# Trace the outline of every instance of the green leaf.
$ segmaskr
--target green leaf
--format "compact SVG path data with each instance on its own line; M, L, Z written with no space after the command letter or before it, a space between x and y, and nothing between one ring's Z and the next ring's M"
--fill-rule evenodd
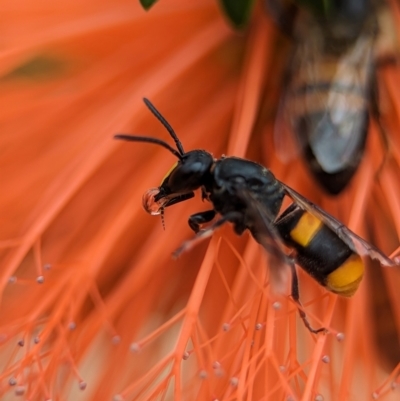
M149 10L157 0L139 0L142 6L145 10Z
M5 80L16 79L39 80L51 79L56 77L65 71L66 66L64 61L58 58L42 54L33 57L25 61L10 71L0 79L1 81Z
M219 0L219 1L224 12L232 23L236 28L243 28L247 23L250 18L255 2L255 0Z

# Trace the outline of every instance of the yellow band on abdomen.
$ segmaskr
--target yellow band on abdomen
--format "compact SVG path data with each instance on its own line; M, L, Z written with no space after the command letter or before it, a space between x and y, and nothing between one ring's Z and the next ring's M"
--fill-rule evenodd
M348 297L352 296L356 291L362 279L364 270L364 265L362 260L360 256L356 254L352 254L344 263L331 273L327 276L326 287L331 291L340 295Z
M304 212L296 225L290 233L291 238L300 245L304 247L308 246L312 239L319 230L319 229L322 224L321 220L316 217L308 212Z

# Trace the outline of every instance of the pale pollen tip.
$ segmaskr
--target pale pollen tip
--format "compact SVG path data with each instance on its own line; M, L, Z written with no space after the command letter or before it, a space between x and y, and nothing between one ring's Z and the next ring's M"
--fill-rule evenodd
M222 327L223 331L227 332L228 331L230 330L231 325L228 323L224 323Z
M15 389L15 395L17 396L21 396L25 394L25 390L26 390L25 386L17 386Z
M199 377L202 379L206 379L208 376L208 374L206 370L201 370L199 373Z
M15 386L17 383L16 379L13 377L11 377L8 382L10 386Z
M76 323L74 322L70 322L68 325L68 329L71 330L71 331L76 329Z
M275 310L279 310L281 307L281 303L277 301L272 304L272 305Z
M239 383L239 379L237 377L233 377L231 378L230 379L230 385L236 387Z
M141 350L141 346L137 343L132 343L130 346L130 351L134 353L139 353Z
M324 355L321 359L323 363L330 363L330 357L328 355Z
M112 344L116 345L120 343L121 339L119 335L115 335L114 337L113 335L111 342L112 340Z

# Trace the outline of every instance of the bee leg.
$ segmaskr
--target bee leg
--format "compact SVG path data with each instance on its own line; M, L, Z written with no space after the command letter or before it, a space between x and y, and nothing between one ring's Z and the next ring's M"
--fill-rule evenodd
M212 210L201 212L191 215L188 220L188 223L191 229L197 234L200 230L200 225L209 222L214 219L216 213L214 210Z
M313 329L309 322L306 314L302 308L302 305L300 301L299 288L298 283L298 279L295 266L294 263L290 263L290 265L292 273L292 278L291 295L293 299L298 305L298 311L300 316L303 321L304 324L309 331L315 334L322 332L327 333L327 329L325 328Z
M291 37L293 36L293 32L294 22L297 14L298 8L294 3L283 5L280 0L265 0L265 7L269 15L274 22L282 32Z
M182 244L173 254L173 258L177 258L181 253L185 252L194 246L199 242L206 238L211 236L215 230L216 230L224 224L230 221L231 222L237 221L243 218L242 214L238 212L230 212L221 217L221 218L205 229L198 231L195 237L184 242Z

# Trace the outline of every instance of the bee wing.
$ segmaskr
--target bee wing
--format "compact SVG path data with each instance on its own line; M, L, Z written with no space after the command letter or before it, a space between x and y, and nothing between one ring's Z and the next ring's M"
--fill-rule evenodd
M322 37L323 33L313 18L302 13L296 21L295 43L284 77L283 94L280 100L276 120L274 134L275 149L280 159L284 162L290 161L303 152L309 141L309 133L306 127L308 119L313 115L315 107L325 110L324 98L318 93L314 95L314 89L320 83L322 71L320 67L323 50L318 47L318 38ZM306 123L301 124L303 119Z
M297 152L302 151L310 158L309 151L324 171L333 174L349 166L357 165L360 161L354 156L359 154L364 145L368 126L368 100L370 92L370 83L373 72L373 46L374 36L367 31L359 36L348 50L337 56L327 54L323 42L319 39L325 35L321 27L311 18L300 21L300 35L297 39L286 77L285 92L280 105L274 134L277 152L282 161L288 160L297 154L291 150L290 135L295 138L291 140L297 147Z
M389 258L377 248L356 234L342 223L297 192L283 183L281 183L284 188L287 195L301 208L307 211L317 217L333 231L356 253L360 255L368 255L370 258L378 260L383 266L398 266L398 263Z
M368 103L370 98L371 84L373 76L373 46L374 36L368 33L364 33L356 40L349 50L336 59L330 73L323 71L324 66L328 70L327 60L320 59L321 69L320 80L313 89L319 89L325 80L327 87L320 98L320 105L314 103L314 110L309 110L309 146L322 169L328 173L335 173L349 166L356 166L359 162L359 156L364 146L368 128Z
M329 88L333 83L327 79L323 70L324 56L320 49L316 49L312 40L304 40L295 45L284 79L283 94L280 99L274 131L274 141L276 153L282 162L286 163L304 153L307 146L310 146L312 138L318 138L316 126L316 122L322 119L328 108L328 98Z
M251 222L251 231L253 236L266 251L268 256L271 285L274 291L282 293L287 289L288 280L291 276L290 266L293 265L293 261L286 253L279 233L273 223L273 218L267 208L252 195L252 193L244 188L237 190L246 205L246 212L247 220Z

